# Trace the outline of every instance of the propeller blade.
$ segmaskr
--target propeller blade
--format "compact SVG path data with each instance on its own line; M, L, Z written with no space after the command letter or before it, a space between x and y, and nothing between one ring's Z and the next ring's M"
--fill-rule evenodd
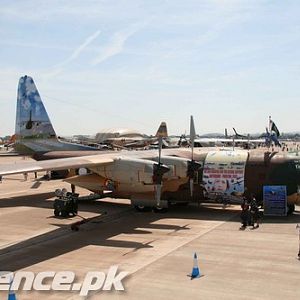
M200 169L201 165L202 164L193 160L192 160L188 162L187 177L188 175L190 186L190 192L192 198L193 196L193 188L195 172L196 172Z
M158 163L161 164L161 154L162 148L163 140L162 136L159 136L159 158Z
M194 123L193 116L191 116L190 119L190 140L192 152L192 161L193 159L194 143L194 142L196 135Z
M167 169L161 163L161 154L163 142L163 138L160 134L159 139L159 152L158 163L157 167L154 171L155 183L155 193L156 201L158 208L160 205L161 196L162 184L162 178L163 174L169 170L168 166Z
M162 184L157 184L156 183L155 188L156 203L158 207L160 206L161 194Z
M196 136L195 128L194 123L193 116L191 116L190 119L190 134L191 152L192 150L191 156L191 160L188 165L188 167L187 174L189 178L190 188L191 197L193 196L193 192L194 176L195 172L199 169L201 165L198 163L194 161L194 143Z
M153 181L155 189L155 196L157 204L158 207L160 204L161 196L162 184L162 180L163 174L169 171L170 169L169 167L161 163L157 163L159 164L155 164L153 170Z
M193 190L194 182L193 178L190 178L190 182L189 180L190 186L190 194L192 198L193 196Z

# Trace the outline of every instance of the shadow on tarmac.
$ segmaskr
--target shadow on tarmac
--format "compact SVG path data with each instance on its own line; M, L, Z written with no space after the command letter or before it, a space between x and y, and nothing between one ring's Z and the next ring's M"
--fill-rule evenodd
M102 213L105 217L100 216L94 219L86 225L83 225L79 232L71 232L70 225L52 224L59 227L57 229L31 238L0 250L0 265L3 270L15 271L56 257L90 245L106 247L113 247L128 248L129 250L125 255L143 248L154 248L149 241L145 243L129 241L119 240L117 236L121 234L152 234L151 230L170 230L174 233L183 230L190 230L190 223L193 219L209 221L229 221L240 222L240 211L236 210L236 206L229 206L223 209L218 205L213 204L182 206L172 206L168 212L163 214L157 214L152 212L144 213L139 213L134 211L129 204L124 204L108 202L104 199L93 202L80 203L79 211L85 211L97 213ZM0 200L0 208L7 207L28 206L44 208L51 208L53 203L49 198L53 197L53 193L42 193L44 194L15 197ZM264 217L262 222L273 223L296 223L300 221L300 213L296 212L294 215L282 218ZM186 224L182 226L154 223L165 219L186 219ZM114 207L118 208L118 212L109 214L104 213L108 207ZM101 255L101 249L99 249L99 255Z
M80 231L76 232L71 231L70 225L63 225L53 224L60 226L57 229L28 239L0 250L0 264L2 269L13 271L21 269L79 249L91 245L109 247L129 248L127 253L135 252L143 248L152 248L151 242L147 241L147 243L122 240L117 240L120 234L132 235L143 234L152 234L151 230L169 230L173 233L183 230L190 230L189 223L191 219L220 220L227 220L236 215L236 211L216 209L201 207L173 207L169 213L162 214L148 213L140 213L136 212L127 204L119 204L107 203L102 202L84 204L85 210L94 211L99 209L103 210L108 206L120 205L127 206L114 219L114 214L106 216L112 218L110 220L101 222L101 216L81 227ZM17 197L10 199L4 199L0 201L0 207L10 207L22 205L45 207L50 207L53 201L47 201L49 193L31 196L26 200L22 197ZM154 223L158 220L177 218L187 219L186 225L182 226Z

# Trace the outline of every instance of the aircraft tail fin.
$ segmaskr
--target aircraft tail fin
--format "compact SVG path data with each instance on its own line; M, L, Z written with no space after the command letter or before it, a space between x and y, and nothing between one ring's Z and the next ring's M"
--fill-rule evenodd
M90 147L68 143L61 142L57 137L38 91L33 80L30 76L26 75L20 78L18 87L17 104L16 114L15 135L16 141L15 146L15 150L21 154L32 154L36 153L60 150L86 150L86 148L92 149Z
M241 139L245 138L247 138L249 137L238 133L237 132L235 128L233 128L234 134L235 132L235 137L238 138L243 138Z
M155 136L157 137L161 137L166 138L168 137L167 127L166 122L161 122L161 123L159 127Z
M235 134L235 136L238 136L238 134L235 128L233 128L233 130Z
M17 101L16 122L15 131L17 140L26 139L38 139L57 138L53 127L51 123L38 91L32 78L26 75L21 77L19 81Z

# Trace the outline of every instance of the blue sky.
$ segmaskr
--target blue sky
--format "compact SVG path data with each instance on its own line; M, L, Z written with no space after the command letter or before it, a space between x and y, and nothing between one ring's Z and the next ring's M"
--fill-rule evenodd
M0 99L1 111L0 136L14 132L17 84L20 76L27 74L34 79L55 129L59 135L92 134L104 128L124 127L135 128L147 134L154 134L161 121L166 121L171 134L180 134L188 130L190 114L194 115L197 133L222 132L233 127L244 133L263 132L270 114L281 131L299 131L300 93L300 1L284 1L190 0L150 1L134 0L80 1L76 0L26 1L1 0L0 13L0 70L1 80Z

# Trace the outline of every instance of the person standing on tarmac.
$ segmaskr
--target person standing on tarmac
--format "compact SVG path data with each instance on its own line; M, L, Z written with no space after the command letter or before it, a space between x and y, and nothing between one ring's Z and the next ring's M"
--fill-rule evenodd
M27 181L28 179L28 173L26 172L24 172L23 176L24 174L24 181Z
M253 225L252 229L260 228L259 227L259 218L260 220L259 210L256 199L255 198L253 194L251 197L252 198L250 204L251 223L252 227ZM255 224L256 222L256 226Z
M240 230L245 230L250 221L250 216L249 205L246 198L244 198L244 200L241 206L242 209L240 217L241 217L242 225L240 228Z

